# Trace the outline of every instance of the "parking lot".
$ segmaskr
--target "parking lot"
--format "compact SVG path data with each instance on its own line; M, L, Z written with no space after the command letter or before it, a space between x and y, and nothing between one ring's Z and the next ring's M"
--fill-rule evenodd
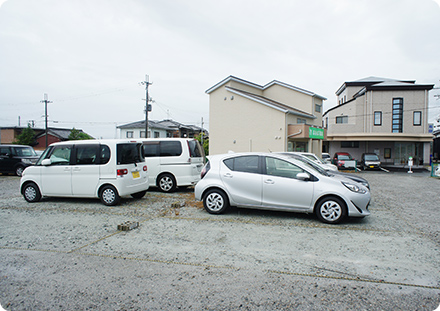
M281 310L434 310L440 305L440 179L431 178L427 172L405 173L388 173L375 171L358 173L370 182L372 198L370 207L371 215L363 219L350 219L338 225L324 225L313 215L239 209L233 208L224 215L209 215L195 199L191 187L171 194L165 194L152 190L142 199L123 198L120 206L105 207L98 200L47 198L38 203L28 204L18 192L19 177L0 175L0 305L7 310L71 310L84 309L119 310L191 309L198 310ZM118 225L127 221L139 222L139 227L129 231L118 231Z

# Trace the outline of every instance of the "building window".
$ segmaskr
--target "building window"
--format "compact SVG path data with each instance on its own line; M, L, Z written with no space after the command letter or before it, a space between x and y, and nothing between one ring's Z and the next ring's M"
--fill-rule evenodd
M298 118L297 119L297 124L306 124L306 119Z
M392 133L402 133L403 131L403 98L395 98L393 99L392 110Z
M416 126L421 126L422 120L421 121L422 117L422 112L420 111L414 111L413 118L413 125Z
M160 133L156 131L154 133L154 138L159 138L160 137Z
M390 159L391 157L391 148L385 148L384 151L384 158L386 159Z
M378 111L374 112L374 124L375 126L379 126L382 125L382 112Z
M145 131L140 131L140 138L145 138L146 136L145 135Z
M336 119L336 124L344 124L348 123L348 116L337 116Z
M320 113L321 111L321 105L319 104L315 104L315 112L316 112Z
M359 141L341 141L341 148L359 148Z
M127 131L126 134L126 138L133 138L133 131Z

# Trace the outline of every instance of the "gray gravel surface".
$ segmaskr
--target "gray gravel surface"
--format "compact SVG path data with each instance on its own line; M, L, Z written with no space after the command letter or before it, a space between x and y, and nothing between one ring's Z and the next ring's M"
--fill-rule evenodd
M118 207L106 207L97 200L81 199L47 198L38 203L28 204L18 192L19 177L0 176L0 305L7 310L175 310L180 309L211 310L434 310L440 305L440 205L439 201L440 179L430 178L428 173L402 173L364 172L359 174L370 182L372 190L371 216L364 219L351 219L337 226L323 225L312 215L238 209L233 208L225 215L209 215L194 200L191 188L171 194L149 191L143 199L124 198ZM140 222L139 227L130 231L118 231L116 227L126 221Z

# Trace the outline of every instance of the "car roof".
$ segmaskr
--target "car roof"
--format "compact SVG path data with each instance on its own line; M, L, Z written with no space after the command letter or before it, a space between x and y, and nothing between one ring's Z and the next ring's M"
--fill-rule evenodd
M3 147L31 147L32 149L32 146L26 145L8 144L1 144L0 146Z

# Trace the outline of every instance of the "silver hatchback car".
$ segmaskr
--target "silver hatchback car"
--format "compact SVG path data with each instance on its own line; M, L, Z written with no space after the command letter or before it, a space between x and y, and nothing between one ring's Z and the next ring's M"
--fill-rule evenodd
M354 217L364 217L369 215L368 207L371 196L368 188L347 178L323 175L306 163L281 154L267 153L241 153L239 154L231 154L215 155L210 157L202 172L202 179L195 185L195 196L196 200L202 201L207 212L214 214L219 214L225 211L229 206L309 213L315 213L323 223L337 224L347 216Z

